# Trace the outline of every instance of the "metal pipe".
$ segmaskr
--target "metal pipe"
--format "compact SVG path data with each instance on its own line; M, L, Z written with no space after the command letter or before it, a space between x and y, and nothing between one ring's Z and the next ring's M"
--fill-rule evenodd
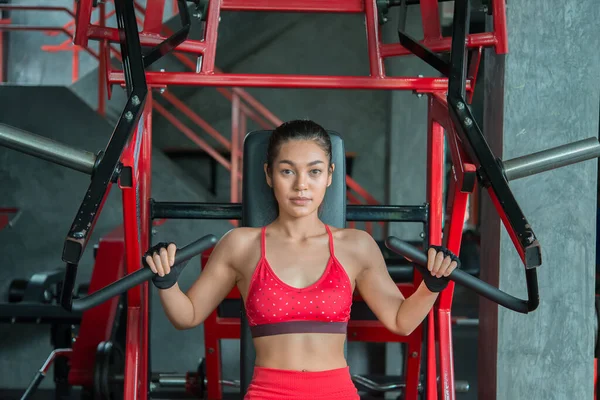
M352 380L357 383L365 387L370 390L380 392L385 392L403 390L407 387L405 383L396 383L380 384L374 381L360 375L352 375ZM465 381L455 381L455 391L458 393L465 393L470 390L470 386L469 382ZM421 383L419 383L418 389L420 393L423 388Z
M508 181L514 180L579 162L595 158L600 157L600 144L597 138L591 136L590 138L545 150L509 160L503 162L504 168L504 172Z
M376 382L364 377L360 375L352 375L352 380L357 383L367 388L367 389L379 392L387 392L392 391L401 390L405 389L406 385L405 383L398 383L380 384ZM422 386L423 385L419 384L419 391L422 391Z
M452 319L452 323L459 326L478 326L479 324L479 319L477 318L468 318L458 317Z
M78 149L69 146L47 138L4 124L0 124L0 145L70 168L91 175L96 161L96 157L93 153Z
M189 382L189 374L183 373L158 373L152 376L152 382L156 385L161 388L182 388L186 386ZM221 379L220 384L228 387L239 388L240 384L239 380L229 380ZM123 380L123 376L117 376L116 382L119 382ZM207 385L207 380L208 379L204 378L204 385Z

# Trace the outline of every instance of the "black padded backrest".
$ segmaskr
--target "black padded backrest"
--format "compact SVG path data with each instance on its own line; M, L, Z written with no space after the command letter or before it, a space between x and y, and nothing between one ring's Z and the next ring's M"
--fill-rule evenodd
M277 204L271 190L266 181L264 170L264 164L266 160L268 142L272 131L252 131L245 137L243 155L242 226L251 227L261 227L269 224L277 217L278 211ZM324 223L335 227L342 228L346 226L346 176L344 143L339 134L328 130L332 144L332 160L335 165L332 183L327 189L320 215L321 219Z

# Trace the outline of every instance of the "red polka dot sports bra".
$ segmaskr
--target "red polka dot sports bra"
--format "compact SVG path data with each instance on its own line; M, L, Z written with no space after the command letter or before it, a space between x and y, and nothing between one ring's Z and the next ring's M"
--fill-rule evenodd
M346 333L347 323L350 317L352 301L352 284L348 275L334 254L333 236L329 227L325 225L329 238L330 256L326 267L322 275L316 282L305 288L299 288L293 287L280 280L274 272L266 259L266 226L261 229L261 257L251 278L245 308L252 336L257 337L289 333Z

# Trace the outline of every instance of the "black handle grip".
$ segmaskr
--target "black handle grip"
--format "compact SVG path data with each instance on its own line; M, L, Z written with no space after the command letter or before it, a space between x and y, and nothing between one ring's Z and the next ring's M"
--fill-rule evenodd
M80 299L76 299L72 302L71 311L83 311L94 307L140 284L153 278L155 274L150 268L142 268L87 296ZM213 235L207 235L177 250L174 265L174 269L180 264L190 259L199 254L203 251L214 246L217 242L217 238Z
M535 285L531 284L528 274L528 286L529 300L522 300L510 295L487 283L459 269L455 269L448 277L450 280L474 291L480 295L494 302L514 311L525 314L536 309L539 303L537 292L537 280ZM426 268L427 262L427 255L415 247L395 237L391 236L386 239L386 247L414 263L416 268L422 273L430 273ZM531 271L535 272L535 270L527 270L527 272Z

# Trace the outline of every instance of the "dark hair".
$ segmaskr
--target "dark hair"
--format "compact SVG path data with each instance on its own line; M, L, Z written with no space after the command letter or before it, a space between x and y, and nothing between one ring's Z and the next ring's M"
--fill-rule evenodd
M292 140L311 140L316 142L325 153L329 160L329 168L332 164L332 147L329 135L323 127L311 120L292 120L282 124L273 131L268 144L267 155L267 162L268 170L271 171L273 163L279 152L281 145Z

